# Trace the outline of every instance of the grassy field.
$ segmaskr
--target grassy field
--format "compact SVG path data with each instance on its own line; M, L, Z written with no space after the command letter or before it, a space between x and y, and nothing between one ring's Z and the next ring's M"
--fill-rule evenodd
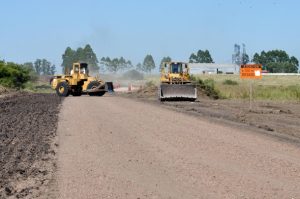
M254 99L261 100L273 100L284 101L289 100L296 101L300 101L300 76L265 76L260 80L241 80L239 75L201 75L196 77L202 79L210 79L214 80L215 84L215 88L219 91L222 97L230 99L245 99L249 98L250 84L253 83L253 95Z
M250 87L251 81L253 85L253 95L254 99L259 100L264 100L287 101L300 101L300 76L263 76L262 80L241 80L239 75L197 75L195 79L209 80L214 83L214 87L220 94L221 98L232 99L249 99ZM146 76L147 81L150 81L158 85L159 83L159 76L157 75Z

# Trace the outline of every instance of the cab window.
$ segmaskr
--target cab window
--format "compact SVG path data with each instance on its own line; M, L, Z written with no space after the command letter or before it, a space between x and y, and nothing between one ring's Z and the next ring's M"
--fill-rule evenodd
M182 71L182 64L178 63L174 64L176 63L172 64L172 65L171 69L172 73L181 73Z
M75 71L73 72L79 72L79 65L75 65L74 68Z

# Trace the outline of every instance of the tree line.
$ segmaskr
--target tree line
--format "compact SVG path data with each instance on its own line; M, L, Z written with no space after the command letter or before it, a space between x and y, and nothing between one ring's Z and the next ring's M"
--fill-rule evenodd
M263 51L259 54L260 53L255 53L253 57L253 62L258 64L262 64L265 68L268 71L272 73L296 73L298 72L299 62L297 58L293 56L290 57L285 51L281 50L272 50L267 52Z
M289 56L286 51L282 50L273 50L269 51L266 51L268 52L263 51L260 53L255 53L251 61L252 62L258 64L262 64L265 70L272 73L297 73L299 68L299 63L298 59L294 56ZM189 58L189 63L214 63L213 59L209 51L207 50L200 50L196 53L192 53ZM246 64L250 62L250 59L248 54L244 53L241 57L241 60L239 60L235 61L235 64Z
M24 67L30 71L32 72L30 73L35 73L37 75L54 75L56 71L56 69L55 65L51 63L51 62L46 59L36 59L36 61L32 62L27 62L23 64L23 68Z
M149 73L156 68L155 62L153 56L150 54L146 55L142 63L138 63L135 67L130 60L127 60L123 57L118 58L102 57L99 62L97 57L91 46L88 44L83 48L79 47L76 51L72 49L68 46L62 56L63 61L62 66L65 72L70 71L73 63L75 62L82 61L88 63L92 72L98 72L99 69L103 72L107 71L108 72L116 73L121 71L125 71L133 69L137 70L142 72ZM239 59L235 60L234 63L239 65L249 63L250 61L254 63L261 64L270 72L275 73L281 72L284 73L294 73L298 72L299 62L295 56L290 56L283 50L272 50L267 52L263 51L260 53L255 53L252 59L250 59L249 55L245 53L242 54ZM188 63L214 63L214 59L213 59L209 50L201 50L201 49L196 52L190 54ZM162 63L172 61L171 57L167 56L163 57L160 63L160 67L162 67Z
M71 71L73 63L76 62L84 62L88 64L89 65L89 69L91 72L95 72L99 71L99 67L98 64L99 62L96 55L93 50L89 44L87 44L84 48L80 47L75 50L74 51L71 47L67 47L63 55L62 54L62 59L63 61L61 65L65 74L69 73Z
M84 62L89 65L89 69L92 73L96 73L100 70L103 72L107 71L109 72L116 73L120 71L124 71L134 69L144 72L151 72L156 66L152 55L146 55L142 64L138 63L135 67L130 60L127 60L123 57L118 58L102 57L99 62L96 54L88 43L84 48L80 47L75 50L74 51L71 47L67 47L62 57L63 62L61 63L64 73L69 73L72 68L72 64L75 62Z

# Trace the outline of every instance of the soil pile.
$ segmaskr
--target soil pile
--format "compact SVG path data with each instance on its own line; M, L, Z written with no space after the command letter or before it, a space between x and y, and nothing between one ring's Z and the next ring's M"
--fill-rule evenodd
M154 85L150 85L138 90L137 92L133 92L130 94L135 95L137 96L135 97L144 98L156 98L157 100L158 96L158 87Z
M61 103L61 99L55 95L51 94L38 94L21 93L0 98L0 186L0 198L28 198L39 197L41 193L46 191L53 178L53 174L55 170L55 141L59 107Z

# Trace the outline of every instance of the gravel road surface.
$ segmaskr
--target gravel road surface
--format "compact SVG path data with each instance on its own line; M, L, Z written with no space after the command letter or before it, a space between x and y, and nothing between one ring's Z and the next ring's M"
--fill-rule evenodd
M120 97L107 96L101 97L69 97L65 99L59 116L58 133L59 138L57 183L59 198L141 198L176 198L180 199L199 198L300 198L300 150L299 146L248 130L219 124L150 104Z

